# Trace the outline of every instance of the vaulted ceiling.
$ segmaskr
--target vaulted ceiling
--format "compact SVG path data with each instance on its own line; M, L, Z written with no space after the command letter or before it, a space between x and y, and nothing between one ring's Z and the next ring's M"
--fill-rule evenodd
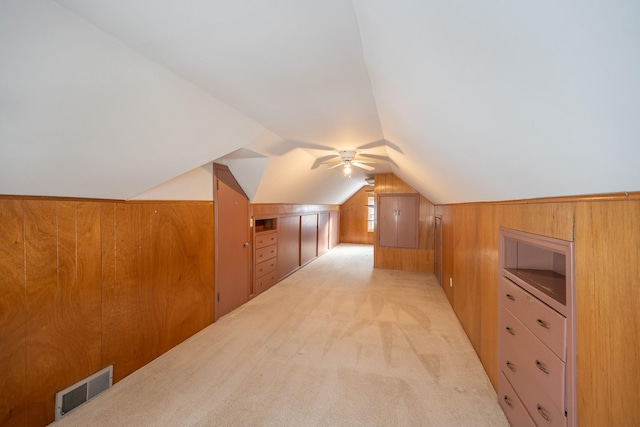
M633 0L563 2L541 1L292 0L172 1L3 0L0 4L0 194L59 196L126 199L145 198L206 199L211 197L211 161L227 163L253 202L314 203L341 203L362 185L366 173L393 172L435 203L502 200L640 190L640 2ZM373 161L374 172L356 169L350 178L320 162L340 149L355 149Z

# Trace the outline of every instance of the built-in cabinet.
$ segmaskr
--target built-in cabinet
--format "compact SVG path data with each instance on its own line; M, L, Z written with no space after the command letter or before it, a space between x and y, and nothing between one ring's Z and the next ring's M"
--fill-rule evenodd
M274 285L278 280L278 241L277 218L263 218L255 220L254 231L254 271L253 290L252 294L256 295Z
M269 288L295 271L302 266L312 261L338 244L339 236L339 210L313 211L310 207L294 205L254 205L254 220L253 245L254 249L253 286L251 295L255 296Z
M384 247L403 248L418 248L419 238L419 213L420 203L419 194L401 194L389 193L389 194L378 194L377 214L378 230L377 229L378 246Z
M499 374L498 385L499 401L512 426L575 426L577 422L575 394L575 339L573 242L507 229L501 227L499 255L500 264L498 289L499 293Z

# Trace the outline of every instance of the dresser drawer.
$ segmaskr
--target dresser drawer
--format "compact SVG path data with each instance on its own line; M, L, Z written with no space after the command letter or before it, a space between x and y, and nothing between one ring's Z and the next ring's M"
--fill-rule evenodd
M554 310L531 295L523 289L505 277L500 277L500 302L503 306L508 308L512 313L517 313L518 319L562 360L566 362L566 318Z
M528 414L524 406L506 378L504 374L500 371L499 376L499 396L498 394L499 402L511 426L518 427L535 427L535 424Z
M273 285L278 281L278 276L277 271L274 271L254 280L254 293L257 294L267 289Z
M502 306L502 312L500 336L501 343L507 345L501 347L501 359L506 356L515 366L516 372L522 372L532 381L536 383L536 388L547 394L558 408L564 408L565 384L565 363L552 352L506 309ZM501 369L507 369L506 365L501 365Z
M256 249L275 244L277 244L277 234L275 231L270 233L263 233L255 235L255 240L254 245Z
M255 278L261 277L276 270L277 270L277 258L272 258L270 259L256 264L255 271Z
M255 262L256 264L275 257L277 256L277 245L272 245L261 248L255 250Z

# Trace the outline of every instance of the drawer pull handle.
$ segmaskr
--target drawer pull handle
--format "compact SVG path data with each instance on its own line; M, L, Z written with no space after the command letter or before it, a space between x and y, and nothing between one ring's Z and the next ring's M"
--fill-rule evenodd
M551 418L544 410L540 404L537 404L537 411L542 418L549 423L551 423Z
M507 360L506 365L512 372L516 372L516 368L514 364L512 362L508 361Z
M506 296L506 298L512 301L515 301L515 297L512 295L507 293Z
M539 370L546 374L549 374L549 372L545 365L543 364L538 360L536 360L535 363Z
M536 319L538 320L536 321L538 325L546 329L550 329L550 325L546 322L540 319Z
M513 408L513 404L510 398L506 395L505 394L504 399L505 403L511 408Z
M515 331L510 327L508 326L505 328L508 333L512 335L515 335Z

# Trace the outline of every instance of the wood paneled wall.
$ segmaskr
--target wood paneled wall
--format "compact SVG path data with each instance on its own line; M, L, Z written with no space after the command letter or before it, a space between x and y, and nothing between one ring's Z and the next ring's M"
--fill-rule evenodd
M630 195L617 200L608 198L529 201L525 203L489 203L437 206L435 211L443 217L443 288L495 387L498 375L497 331L498 227L503 226L575 242L576 256L578 415L580 426L640 425L640 407L635 396L640 395L640 344L637 338L640 334L640 214L640 200ZM453 288L448 287L450 277L453 281Z
M340 207L340 241L344 243L367 244L374 244L374 232L368 232L367 229L368 210L367 205L369 197L374 195L364 191L369 190L373 190L372 186L367 185L363 187L355 193L346 201Z
M374 244L374 268L380 268L393 269L411 271L434 272L435 232L435 206L427 199L420 194L419 231L419 244L418 249L380 247ZM375 175L375 190L376 198L379 194L390 193L416 193L418 192L392 173Z
M0 199L0 362L3 370L0 380L0 426L43 426L53 421L55 393L110 364L114 364L114 380L119 380L212 322L213 318L213 206L211 202L131 203L117 202L6 198Z
M339 242L339 222L340 205L309 205L287 204L251 204L251 213L254 218L277 218L278 240L278 274L280 280L287 276L303 265L336 246ZM323 237L318 237L321 232Z

